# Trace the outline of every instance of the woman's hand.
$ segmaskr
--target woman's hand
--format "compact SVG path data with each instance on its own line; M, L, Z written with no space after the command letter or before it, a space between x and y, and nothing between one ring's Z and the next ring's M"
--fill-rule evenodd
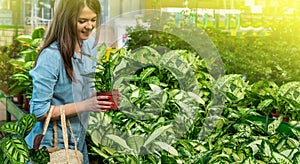
M76 105L76 107L78 112L105 112L109 111L109 110L113 104L113 103L108 101L108 99L111 97L109 96L94 96L81 102L77 102Z

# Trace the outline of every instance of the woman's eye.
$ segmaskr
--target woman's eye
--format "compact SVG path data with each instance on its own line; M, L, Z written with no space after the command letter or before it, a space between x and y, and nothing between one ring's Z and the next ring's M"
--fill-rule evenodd
M86 21L82 20L77 21L82 24L85 23L85 22Z

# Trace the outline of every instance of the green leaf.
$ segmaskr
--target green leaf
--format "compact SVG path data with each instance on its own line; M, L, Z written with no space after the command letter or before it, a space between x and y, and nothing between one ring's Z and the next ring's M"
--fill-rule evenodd
M159 142L155 142L153 143L159 146L159 147L173 155L178 156L178 153L176 149L172 146L164 142L163 142L157 141Z
M300 152L299 151L294 155L293 162L295 164L299 164L300 162Z
M174 157L168 156L163 154L161 157L161 159L160 159L162 164L173 164L177 163L176 159Z
M13 135L20 135L22 134L22 130L21 127L16 124L16 122L7 122L1 126L0 130L3 132Z
M292 128L291 129L291 130L293 133L298 139L299 141L300 139L300 134L299 130Z
M156 93L160 93L162 91L161 87L158 86L154 84L149 84L150 87L152 91L154 91Z
M115 142L124 148L131 151L133 150L127 145L126 141L118 136L114 135L106 135L107 137Z
M293 138L289 137L287 140L287 144L292 148L298 148L300 144L299 141Z
M153 76L146 78L144 81L145 83L150 84L160 85L160 79L159 78L155 76Z
M294 156L299 150L297 149L289 149L285 150L280 152L280 153L289 159L292 160Z
M187 92L189 96L196 100L198 104L199 103L200 104L205 105L205 101L198 95L192 92Z
M246 164L256 164L256 162L255 158L251 155L250 155L241 163Z
M34 31L32 33L32 39L43 38L45 31L46 30L42 27L34 29Z
M272 157L273 149L271 148L271 144L268 142L264 140L262 142L261 149L262 153L267 157L271 157L270 158Z
M44 146L40 149L31 149L29 152L31 160L36 163L41 164L48 164L46 163L50 162L50 155L47 148Z
M126 139L127 143L128 144L130 148L132 148L135 153L135 154L139 154L140 152L141 147L144 143L145 139L143 136L131 136Z
M171 127L173 126L171 125L166 125L168 126L164 126L157 129L148 137L144 144L144 148L145 147L159 136L164 132Z
M95 60L97 61L95 62L99 62L99 60L106 59L106 55L107 49L106 43L105 45L104 43L100 45L97 49L97 56Z
M16 80L20 80L22 81L25 80L23 81L29 80L29 76L27 75L21 74L17 73L19 74L14 74L10 77Z
M260 104L256 107L261 110L262 110L269 106L273 101L273 99L267 99L259 103Z
M280 87L278 93L278 95L283 96L284 96L289 93L289 92L295 88L296 88L300 87L300 82L289 82L285 84L284 84L281 86Z
M276 163L285 164L292 164L292 161L288 159L288 158L281 154L274 151L273 154L273 158L278 162Z
M25 163L29 161L29 151L26 143L24 139L20 137L16 137L18 138L3 138L1 141L0 145L2 149L3 153L3 155L9 159L10 161L10 163Z
M15 39L22 43L30 44L32 40L32 36L28 35L20 35Z
M23 136L24 137L28 135L34 126L37 121L36 115L34 114L25 114L24 116L17 121L17 125L18 125L23 128L24 131Z
M35 39L31 42L31 45L36 48L37 47L39 46L42 40L42 38L37 38Z
M281 115L279 118L274 120L273 122L268 125L268 132L272 134L276 133L276 131L282 122L283 117Z
M145 81L143 80L145 79L153 73L156 69L155 67L151 67L149 68L148 68L142 71L140 75L141 81Z

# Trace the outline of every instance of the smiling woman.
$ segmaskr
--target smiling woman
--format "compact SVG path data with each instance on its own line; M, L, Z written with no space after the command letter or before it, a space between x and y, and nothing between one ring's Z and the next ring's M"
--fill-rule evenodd
M58 134L58 149L67 149L78 150L83 154L84 164L89 163L87 148L85 142L85 138L89 112L101 112L110 110L112 103L108 101L109 96L96 96L93 87L93 78L81 75L93 72L96 63L82 54L85 53L96 57L95 45L94 41L98 41L101 15L101 6L98 0L62 0L58 2L53 19L42 43L40 52L33 68L29 73L32 78L33 86L32 98L30 102L30 112L36 115L39 120L31 132L25 139L31 148L37 135L41 146L46 146L49 150L55 145L54 134ZM57 121L62 115L66 115L66 123L70 122L70 131L65 131L63 122ZM72 136L73 139L68 141L68 146L64 141L63 136L64 130L68 136ZM47 129L43 129L44 125L44 121L46 117L52 120ZM90 36L94 28L96 31L96 38L91 38ZM49 113L50 106L52 111Z
M96 25L96 20L97 16L90 8L86 7L84 7L78 19L77 27L79 36L80 39L84 40L88 39L88 38L95 27Z

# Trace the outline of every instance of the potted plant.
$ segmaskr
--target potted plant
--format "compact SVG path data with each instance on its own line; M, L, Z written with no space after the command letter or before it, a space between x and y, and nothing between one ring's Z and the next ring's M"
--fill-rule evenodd
M0 141L0 161L1 161L6 164L7 163L12 163L17 164L26 163L30 161L36 163L45 164L50 161L50 156L48 151L46 147L42 147L41 149L29 149L27 144L24 139L29 133L30 132L37 121L36 115L32 114L26 114L18 120L14 122L7 122L1 126L0 131L5 133L5 135Z
M116 110L118 109L118 105L116 100L115 99L119 97L119 92L117 89L113 89L112 78L113 71L117 64L119 63L122 56L121 49L107 47L104 43L97 48L97 57L95 58L88 54L84 54L96 62L96 69L95 73L90 76L94 77L95 88L97 93L97 95L101 95L110 96L109 100L110 102L114 102L114 104L111 109Z

